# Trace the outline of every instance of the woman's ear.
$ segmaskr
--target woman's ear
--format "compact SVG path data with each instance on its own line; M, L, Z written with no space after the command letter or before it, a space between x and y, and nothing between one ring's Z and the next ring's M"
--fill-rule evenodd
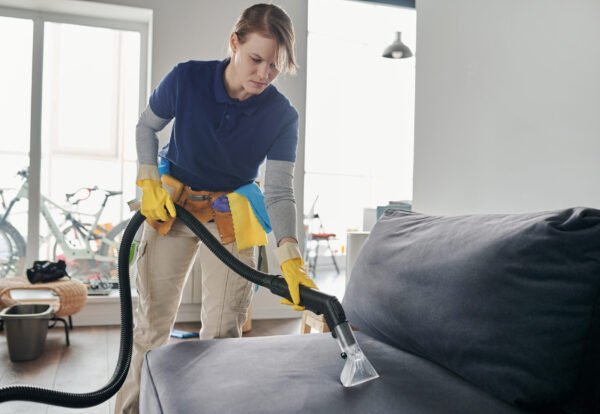
M238 46L238 37L236 33L235 32L231 34L230 39L230 49L233 55L234 54L235 54L237 50Z

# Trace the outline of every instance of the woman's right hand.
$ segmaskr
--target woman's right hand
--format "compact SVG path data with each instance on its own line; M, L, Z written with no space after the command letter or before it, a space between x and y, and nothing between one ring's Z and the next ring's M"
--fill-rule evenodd
M162 182L150 179L138 180L137 184L142 190L141 213L148 219L164 221L176 216L176 212L174 204L168 192L162 187Z

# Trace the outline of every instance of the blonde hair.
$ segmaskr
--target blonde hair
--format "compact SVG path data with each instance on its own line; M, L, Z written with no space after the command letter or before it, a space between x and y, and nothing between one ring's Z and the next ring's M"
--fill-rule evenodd
M276 57L276 66L278 70L282 72L295 73L298 66L296 62L295 49L295 35L293 25L291 19L285 11L276 5L260 3L245 9L234 26L233 31L237 36L238 40L241 44L245 43L248 35L255 33L272 38L276 41L279 47Z

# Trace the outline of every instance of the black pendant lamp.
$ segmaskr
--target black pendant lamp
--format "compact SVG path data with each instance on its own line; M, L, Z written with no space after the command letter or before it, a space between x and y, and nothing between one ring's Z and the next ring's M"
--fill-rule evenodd
M399 59L408 58L413 56L413 54L409 48L401 41L401 32L396 32L396 40L389 46L383 52L382 56L386 58Z

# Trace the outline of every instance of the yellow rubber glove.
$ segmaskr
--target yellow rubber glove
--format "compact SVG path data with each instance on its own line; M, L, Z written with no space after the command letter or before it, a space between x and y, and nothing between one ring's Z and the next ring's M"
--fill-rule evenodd
M150 179L138 180L137 184L142 190L141 213L148 219L165 221L170 217L176 217L176 212L174 204L168 192L162 187L162 182Z
M310 288L318 289L316 285L306 272L303 259L302 258L297 243L284 243L275 250L275 254L280 264L284 279L286 280L292 301L283 298L280 303L292 306L294 310L300 311L305 309L300 304L300 299L299 286L303 285Z

